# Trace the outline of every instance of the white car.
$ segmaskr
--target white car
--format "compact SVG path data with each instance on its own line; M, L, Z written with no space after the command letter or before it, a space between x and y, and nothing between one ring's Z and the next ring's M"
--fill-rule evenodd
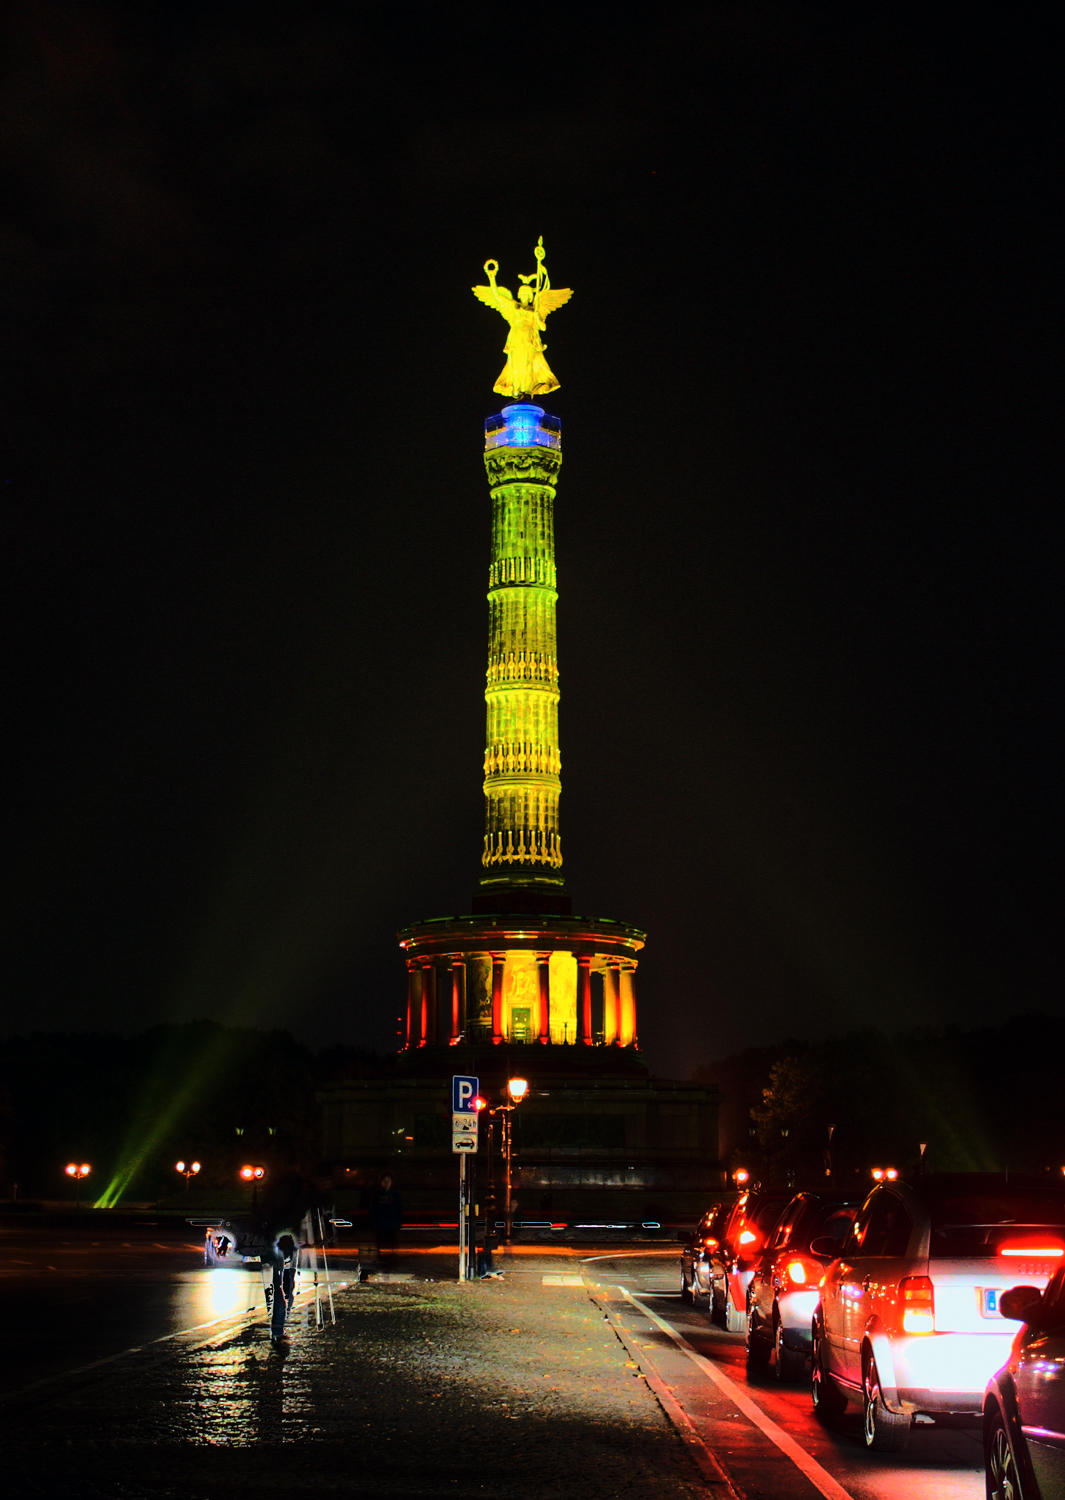
M870 1192L836 1258L826 1269L813 1321L812 1394L817 1415L829 1419L843 1411L848 1399L862 1403L866 1448L883 1451L903 1448L915 1416L980 1418L986 1384L1007 1359L1017 1327L998 1308L1002 1292L1020 1282L1042 1289L1065 1256L1065 1184L1027 1186L1014 1179L966 1174L952 1177L928 1177L915 1183L881 1182Z

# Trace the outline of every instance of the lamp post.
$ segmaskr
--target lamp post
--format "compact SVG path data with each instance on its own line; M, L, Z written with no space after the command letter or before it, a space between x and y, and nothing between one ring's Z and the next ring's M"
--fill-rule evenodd
M185 1178L185 1190L188 1191L190 1178L200 1172L201 1168L201 1163L197 1160L187 1162L184 1160L178 1160L175 1165L175 1170Z
M487 1111L491 1130L496 1115L500 1115L501 1144L504 1170L504 1243L509 1245L512 1235L512 1137L511 1115L519 1103L526 1097L529 1087L527 1079L512 1076L508 1081L506 1087L509 1102L500 1103ZM490 1135L488 1155L488 1186L486 1208L489 1219L494 1220L494 1194L492 1184L492 1143ZM486 1232L490 1238L495 1226L489 1221L486 1225Z
M74 1180L76 1193L76 1207L80 1208L81 1204L80 1197L81 1181L91 1173L91 1164L70 1162L65 1166L65 1173Z
M512 1154L512 1127L511 1116L513 1111L526 1095L528 1090L528 1082L523 1078L511 1078L506 1085L511 1102L503 1107L503 1118L504 1162L505 1170L505 1193L504 1216L505 1233L504 1242L509 1245L512 1235L512 1178L511 1174Z

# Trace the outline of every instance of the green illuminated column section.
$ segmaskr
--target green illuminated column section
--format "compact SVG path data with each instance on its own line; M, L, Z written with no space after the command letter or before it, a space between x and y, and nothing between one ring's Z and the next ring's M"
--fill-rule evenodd
M486 895L521 892L563 893L562 855L559 825L560 774L554 525L555 482L561 463L560 421L535 405L516 403L486 422L485 461L492 502L492 545L489 578L489 635L486 679L485 820L481 889Z

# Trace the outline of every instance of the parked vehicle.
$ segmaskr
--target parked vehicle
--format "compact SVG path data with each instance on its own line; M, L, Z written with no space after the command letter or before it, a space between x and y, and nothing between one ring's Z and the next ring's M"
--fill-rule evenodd
M1008 1360L989 1382L982 1403L986 1493L990 1500L1005 1496L1012 1500L1052 1500L1065 1494L1065 1265L1061 1265L1042 1294L1033 1286L1015 1286L999 1297L999 1310L1005 1319L1023 1318L1024 1324L1015 1336Z
M767 1367L771 1357L777 1378L782 1381L798 1380L805 1372L812 1341L812 1320L819 1298L819 1284L827 1263L836 1256L852 1224L861 1199L801 1191L789 1201L755 1266L747 1292L747 1358L749 1369ZM829 1254L823 1246L816 1255L810 1248L813 1239L828 1239L834 1248Z
M711 1315L731 1332L744 1333L747 1325L747 1290L755 1265L792 1194L786 1190L767 1190L755 1187L744 1192L733 1207L723 1225L717 1246L707 1248L707 1274L711 1289Z
M1065 1185L1026 1185L1016 1180L970 1174L953 1177L930 1177L913 1184L885 1181L876 1185L863 1204L837 1258L827 1266L814 1319L811 1379L814 1408L825 1419L841 1412L848 1399L863 1404L865 1445L872 1450L899 1450L907 1443L914 1416L980 1418L987 1380L1008 1358L1014 1333L998 1304L1002 1293L1019 1278L1042 1290L1065 1253ZM832 1241L814 1239L814 1253L831 1253Z
M684 1301L691 1302L700 1297L710 1298L712 1294L708 1255L710 1250L717 1248L726 1222L731 1211L731 1206L716 1202L703 1215L693 1231L683 1243L681 1255L681 1296Z

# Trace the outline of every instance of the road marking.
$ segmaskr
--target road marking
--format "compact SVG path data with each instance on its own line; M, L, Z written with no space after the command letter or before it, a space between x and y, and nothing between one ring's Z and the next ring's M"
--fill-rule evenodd
M622 1285L619 1289L625 1298L647 1316L661 1332L713 1382L743 1414L791 1460L827 1500L854 1500L853 1496L846 1490L782 1428L776 1423L733 1381L704 1356L700 1354L664 1320Z
M584 1281L581 1274L549 1273L541 1276L541 1284L545 1286L572 1286L583 1287Z

